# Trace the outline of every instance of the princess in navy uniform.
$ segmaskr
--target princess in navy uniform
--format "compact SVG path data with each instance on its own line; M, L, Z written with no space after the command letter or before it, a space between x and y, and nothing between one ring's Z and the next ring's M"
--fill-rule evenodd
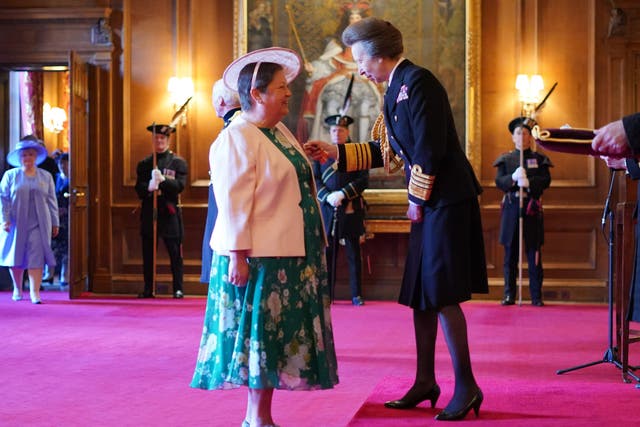
M412 408L428 399L433 407L441 394L436 380L434 364L437 329L440 323L447 342L455 373L455 388L452 399L435 418L439 420L462 420L472 408L477 416L484 397L473 375L468 345L466 319L459 304L470 299L473 293L488 293L488 287L482 228L478 198L482 189L460 145L446 91L432 73L402 57L403 50L402 33L390 23L377 18L368 18L348 26L342 36L343 42L351 48L360 73L376 83L390 82L384 100L383 112L385 132L380 132L379 142L346 144L335 147L319 141L306 144L307 152L316 159L327 155L339 159L339 169L348 171L389 165L397 156L403 161L408 193L407 217L411 220L408 251L400 293L399 302L412 308L417 350L417 370L414 384L403 397L384 403L387 407L398 409ZM380 121L376 127L384 128Z

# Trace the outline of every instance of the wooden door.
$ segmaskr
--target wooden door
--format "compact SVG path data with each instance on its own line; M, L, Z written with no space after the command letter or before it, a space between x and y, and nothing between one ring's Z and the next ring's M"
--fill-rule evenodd
M70 170L69 241L70 298L78 298L82 292L87 291L88 281L89 251L88 238L88 145L88 65L75 52L71 52L69 61L70 89Z

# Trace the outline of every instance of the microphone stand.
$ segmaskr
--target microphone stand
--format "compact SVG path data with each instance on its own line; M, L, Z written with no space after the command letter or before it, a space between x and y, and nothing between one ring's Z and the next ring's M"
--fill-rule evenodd
M584 364L560 370L556 372L559 375L576 370L604 363L613 363L617 368L622 369L622 364L618 359L617 349L613 345L613 297L614 251L614 231L615 227L614 216L614 211L610 208L611 198L614 186L616 175L616 170L610 167L610 184L601 221L601 226L603 234L608 243L608 346L602 359ZM609 235L607 240L606 231L606 220L608 216L609 222ZM640 379L635 374L628 372L629 376L640 382Z

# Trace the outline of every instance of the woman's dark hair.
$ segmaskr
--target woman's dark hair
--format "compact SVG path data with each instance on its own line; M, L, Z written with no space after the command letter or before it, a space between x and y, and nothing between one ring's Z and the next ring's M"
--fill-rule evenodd
M352 24L342 33L342 42L347 46L351 46L356 43L360 42L366 53L372 57L397 58L403 53L403 44L401 32L389 22L375 17L369 17Z
M250 92L252 88L252 80L255 67L256 67L257 63L249 63L240 72L238 78L238 93L242 110L246 111L250 110L253 104ZM261 62L255 80L253 83L253 88L257 89L262 93L266 92L267 87L273 79L276 72L283 69L281 65L269 62Z

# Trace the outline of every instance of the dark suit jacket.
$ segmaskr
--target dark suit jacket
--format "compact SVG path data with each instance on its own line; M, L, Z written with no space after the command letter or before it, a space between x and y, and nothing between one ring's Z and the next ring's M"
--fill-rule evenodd
M640 321L640 221L637 221L635 228L635 258L631 284L628 319L632 321ZM627 170L631 178L635 180L640 180L640 167L636 159L630 158L626 160ZM638 185L638 189L636 206L634 216L637 220L638 210L640 206L640 185Z
M626 134L629 141L631 147L636 155L640 154L640 112L625 117L622 119Z

